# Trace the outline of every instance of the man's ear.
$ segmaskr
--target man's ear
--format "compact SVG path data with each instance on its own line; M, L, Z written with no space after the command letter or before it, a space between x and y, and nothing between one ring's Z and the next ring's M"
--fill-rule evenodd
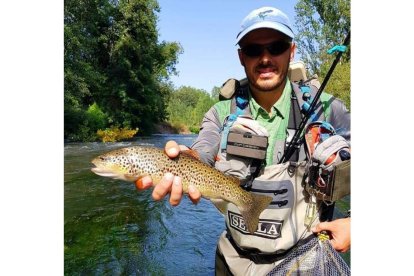
M244 67L243 53L242 53L241 49L238 49L238 52L239 60L242 66Z
M296 44L292 42L292 45L290 51L290 61L293 61L294 59L295 52L296 46Z

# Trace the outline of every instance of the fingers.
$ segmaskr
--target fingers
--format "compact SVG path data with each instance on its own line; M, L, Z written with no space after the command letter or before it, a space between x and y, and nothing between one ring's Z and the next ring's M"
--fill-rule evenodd
M313 228L312 227L312 232L317 233L318 233L324 230L329 230L327 231L331 230L330 223L328 222L321 222L318 224Z
M183 189L181 177L172 175L171 173L166 173L164 177L160 182L154 189L152 196L155 201L163 199L170 192L170 196L169 201L172 206L176 206L180 203L183 196ZM190 185L188 191L189 197L191 201L195 204L199 202L201 198L201 194L199 190L192 185Z
M173 180L173 183L171 189L170 197L169 201L172 206L177 206L180 202L182 198L183 194L183 190L182 186L181 179L179 176L175 176Z
M157 201L163 199L170 192L170 204L173 206L177 206L181 201L183 194L183 190L181 180L181 178L170 173L166 173L158 185L156 185L153 191L152 195L153 199ZM141 178L135 182L136 188L139 190L144 190L152 187L153 183L151 177L147 176Z
M155 186L153 191L152 196L155 201L158 201L164 198L167 194L171 194L170 195L169 201L172 206L177 206L181 201L183 194L183 189L182 184L181 177L175 176L171 173L166 173L159 183ZM171 158L178 156L181 150L188 150L187 146L179 145L174 141L171 140L166 143L165 147L165 151L167 155ZM142 190L147 189L153 186L152 177L146 176L139 179L135 182L136 187L138 190ZM201 197L201 193L194 187L192 186L191 193L189 190L189 196L193 203L198 203Z
M187 146L183 145L179 145L180 151L190 150L189 149Z
M191 201L195 204L196 204L200 201L201 197L201 193L200 192L195 186L191 185L189 185L188 190L188 194Z
M153 191L152 196L154 200L158 201L162 199L169 193L170 195L169 201L172 206L176 206L180 203L183 196L183 189L181 177L172 175L171 173L166 173L159 183L155 186ZM144 190L152 187L153 183L151 177L147 176L137 180L135 184L138 190ZM199 202L201 198L201 194L199 190L194 186L190 185L188 189L188 194L191 201L195 204Z
M350 240L350 218L345 218L343 219L339 219L329 222L322 222L317 225L312 231L318 233L324 230L328 231L330 236L330 241L333 248L337 251L342 253L347 252L350 248L351 241Z
M153 199L157 201L163 199L168 192L170 192L172 184L174 177L174 175L170 173L166 173L159 183L154 188L152 195Z
M329 241L331 244L333 249L334 249L339 252L341 252L340 250L340 246L338 242L334 239L330 239Z
M167 142L165 146L165 151L167 155L171 158L173 158L179 155L180 151L180 146L179 148L178 144L174 141L171 140Z
M144 190L149 188L153 186L152 180L150 176L145 176L139 179L135 182L135 185L138 190Z
M322 223L320 223L318 224L311 229L313 233L318 233L324 229L321 229L320 224Z
M165 151L167 155L171 158L174 158L178 156L180 152L180 151L187 150L189 148L183 145L178 145L176 141L171 140L167 142L165 146Z
M333 248L337 251L341 253L343 253L347 252L350 248L350 240L347 239L347 237L338 237L335 239L331 239L330 241Z

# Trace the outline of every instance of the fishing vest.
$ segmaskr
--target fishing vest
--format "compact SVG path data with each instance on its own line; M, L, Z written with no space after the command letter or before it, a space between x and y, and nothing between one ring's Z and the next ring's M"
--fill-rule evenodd
M248 158L243 158L227 153L223 145L227 138L229 121L240 115L251 115L248 104L241 109L240 98L248 96L248 82L243 82L235 90L235 95L231 97L231 110L222 125L221 142L215 166L220 171L237 177L242 180L244 188L251 192L272 197L272 203L260 214L258 228L253 235L248 231L243 218L235 204L228 203L224 215L228 234L220 236L219 247L224 256L231 254L227 245L231 243L238 254L254 259L258 262L273 262L278 258L283 256L300 241L312 235L310 228L320 222L317 213L312 224L307 226L304 224L306 210L310 197L304 188L304 176L308 166L303 145L296 149L289 161L284 163L278 163L281 157L279 152L283 152L299 125L302 118L300 107L303 103L302 97L303 93L298 84L292 83L291 105L287 130L287 141L276 140L274 147L273 165L264 166ZM323 105L319 102L316 107L313 120L325 120ZM309 90L313 98L317 91L316 86ZM320 201L316 206L320 207Z

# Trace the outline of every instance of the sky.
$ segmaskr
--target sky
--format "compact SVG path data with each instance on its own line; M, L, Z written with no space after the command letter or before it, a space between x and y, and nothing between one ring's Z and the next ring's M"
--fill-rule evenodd
M171 80L177 88L185 85L211 92L214 86L220 87L228 78L241 78L245 76L243 68L240 64L237 53L236 36L240 29L241 22L248 13L254 9L266 6L272 6L286 12L295 33L294 20L294 7L297 1L281 0L266 1L262 0L220 0L198 1L182 0L178 1L166 0L158 0L161 9L158 26L160 41L179 42L184 50L183 54L179 55L177 68L180 75L171 77Z

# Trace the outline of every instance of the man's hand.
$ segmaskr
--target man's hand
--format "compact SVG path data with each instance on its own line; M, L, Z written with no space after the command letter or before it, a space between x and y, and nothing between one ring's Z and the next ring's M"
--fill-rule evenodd
M177 206L180 202L182 198L183 194L183 189L182 185L181 178L170 173L166 173L159 183L156 185L152 182L152 178L150 176L146 176L136 181L135 185L138 190L144 190L149 188L155 185L152 195L153 199L157 201L162 199L168 194L170 194L170 198L169 201L172 206ZM182 150L189 150L186 146L182 145L178 145L176 142L171 140L166 143L165 150L166 154L171 158L174 158L178 156ZM191 201L196 204L200 201L201 195L197 188L190 184L188 188L188 193Z
M328 231L330 235L331 239L330 241L332 245L335 250L342 253L347 252L350 248L350 218L342 218L344 219L339 219L329 222L323 222L319 223L316 227L312 229L313 232L318 233L324 230Z

